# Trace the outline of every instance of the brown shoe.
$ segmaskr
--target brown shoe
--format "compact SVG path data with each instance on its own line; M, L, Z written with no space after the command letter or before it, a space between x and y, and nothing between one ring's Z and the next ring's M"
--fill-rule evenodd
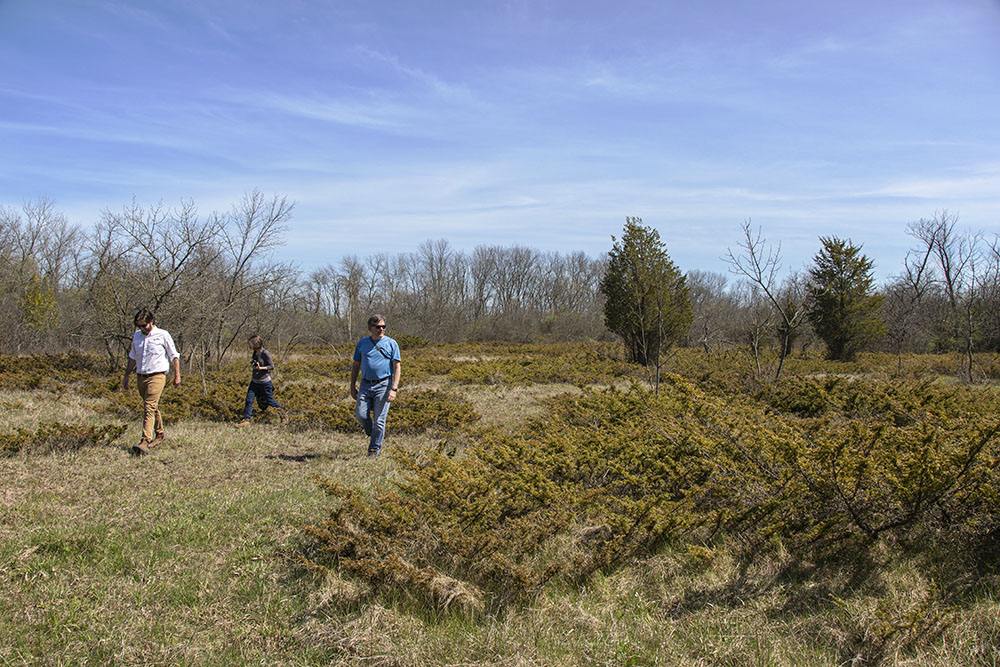
M148 443L148 447L151 448L165 441L165 433L159 433L155 435L153 440Z
M147 441L143 438L138 444L133 446L131 451L134 456L143 456L149 453L148 445Z
M234 425L238 428L241 428L245 427L250 426L251 422L248 420L244 419Z

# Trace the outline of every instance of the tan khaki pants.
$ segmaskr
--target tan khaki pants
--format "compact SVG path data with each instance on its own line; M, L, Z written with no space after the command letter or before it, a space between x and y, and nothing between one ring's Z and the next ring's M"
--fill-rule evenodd
M164 430L161 415L158 409L158 402L166 384L166 373L156 373L149 375L137 375L137 387L139 394L143 401L143 422L142 437L146 442L153 441L154 434L162 434Z

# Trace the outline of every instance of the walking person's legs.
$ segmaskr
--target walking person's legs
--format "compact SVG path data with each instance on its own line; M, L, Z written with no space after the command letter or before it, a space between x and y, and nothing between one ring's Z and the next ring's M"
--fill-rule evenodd
M273 395L273 382L267 382L259 385L257 399L261 409L268 407L272 407L277 409L279 417L282 423L287 422L287 413L276 400Z
M248 387L246 395L242 420L236 424L239 426L245 426L250 425L253 411L253 404L256 397L257 399L257 388L255 383L251 382Z
M385 436L387 416L388 411L391 404L388 400L388 388L389 382L387 381L383 390L377 400L373 402L372 415L373 413L373 425L371 438L369 448L369 453L373 452L377 455L381 448Z
M261 410L271 407L277 408L281 423L287 422L287 413L277 401L273 397L273 382L256 383L251 382L248 388L245 403L243 417L241 421L236 425L240 427L248 426L251 422L253 411L253 405L255 400Z
M261 389L258 394L258 403L262 408L270 406L282 410L282 406L277 402L273 395L273 382L267 382L260 385Z
M377 383L372 383L362 380L359 390L355 416L362 425L370 439L368 450L369 456L378 456L384 437L387 413L390 404L388 400L389 378Z
M355 418L362 426L367 436L371 437L372 431L372 421L370 416L371 408L371 385L363 380L362 380L357 393L357 397L355 413Z
M139 394L143 401L143 420L142 439L138 448L142 453L143 446L147 446L155 441L162 441L164 432L161 415L158 409L158 402L165 385L166 376L163 372L150 375L137 375L137 387Z

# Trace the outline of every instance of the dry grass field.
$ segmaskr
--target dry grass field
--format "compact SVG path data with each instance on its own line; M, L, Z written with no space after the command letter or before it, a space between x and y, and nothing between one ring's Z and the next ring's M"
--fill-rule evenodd
M123 425L126 432L112 441L52 451L29 447L0 458L0 664L309 665L670 665L997 664L1000 660L1000 611L997 574L991 564L948 581L927 560L880 540L871 545L863 563L838 561L819 573L777 544L754 559L728 537L700 541L667 540L579 580L557 576L528 598L470 613L430 604L402 586L375 585L338 568L324 553L302 526L322 523L334 503L321 489L323 479L372 495L399 480L399 453L417 454L447 442L459 452L489 429L509 431L548 412L547 397L578 394L588 386L626 386L629 376L512 378L496 367L473 385L454 368L537 354L538 348L508 349L488 357L483 349L416 351L397 406L391 412L384 456L368 461L361 429L327 427L316 420L295 420L285 427L265 419L244 430L233 428L234 418L194 413L177 420L166 401L167 441L143 459L128 455L139 434L138 416L107 409L112 399L73 380L32 389L20 380L0 378L0 433L33 432L48 422ZM453 392L471 405L475 419L466 425L392 430L394 415L402 419L406 398L422 390ZM276 398L305 396L318 379L302 369L278 376ZM176 393L201 394L201 385L192 374ZM346 395L346 378L330 374L330 385ZM244 398L237 389L229 397L234 417ZM118 377L110 372L99 381L112 388Z

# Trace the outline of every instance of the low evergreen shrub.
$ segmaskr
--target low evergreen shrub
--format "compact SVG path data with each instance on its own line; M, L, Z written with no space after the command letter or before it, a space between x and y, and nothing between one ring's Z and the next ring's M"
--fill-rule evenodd
M1000 517L998 466L1000 451L994 399L960 394L926 383L879 384L833 379L792 382L786 392L766 395L783 411L743 398L712 396L678 375L662 379L659 396L641 388L596 390L550 399L546 414L512 431L492 430L481 433L456 457L442 451L398 454L402 479L370 496L331 482L323 486L337 502L328 522L305 528L342 569L374 586L398 586L442 609L453 605L434 582L450 581L447 591L461 590L462 609L483 609L531 599L552 578L579 581L675 540L698 544L724 537L743 543L749 555L779 543L801 561L852 556L887 538L919 547L930 539L960 548L996 531Z
M40 454L74 451L87 446L105 446L111 444L126 431L125 425L102 425L70 424L55 422L42 423L35 431L18 428L12 433L0 434L0 456L12 456L20 452Z

